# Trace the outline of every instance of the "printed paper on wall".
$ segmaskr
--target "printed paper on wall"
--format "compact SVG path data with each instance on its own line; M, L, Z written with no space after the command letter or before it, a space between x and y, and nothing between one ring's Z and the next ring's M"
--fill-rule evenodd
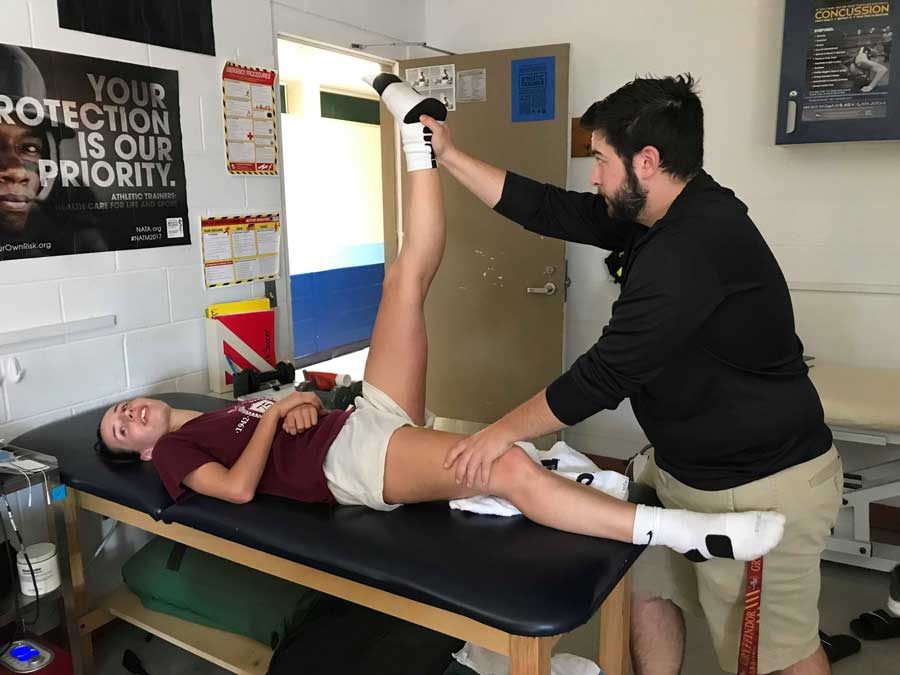
M207 287L216 287L276 279L280 266L280 216L276 214L251 215L203 218L201 222L201 234L205 283Z
M456 76L454 63L436 66L426 66L406 69L405 73L407 82L420 94L438 99L447 107L448 111L456 110Z
M277 76L275 71L227 62L223 71L222 85L227 165L229 173L244 175L278 175L278 159L275 121L276 109L275 86Z

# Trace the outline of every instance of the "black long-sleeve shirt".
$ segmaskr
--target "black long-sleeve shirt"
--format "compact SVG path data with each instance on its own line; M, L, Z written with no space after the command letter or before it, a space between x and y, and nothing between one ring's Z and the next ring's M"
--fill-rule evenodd
M604 198L594 194L571 192L509 172L496 211L537 234L623 252L622 290L598 342L547 388L547 402L557 419L570 426L604 409L615 409L622 400L629 397L638 421L655 449L656 463L686 485L705 490L726 489L751 482L816 457L831 448L832 439L817 392L809 378L801 343L796 334L790 295L776 260L739 199L703 171L688 183L664 216L651 227L609 218Z

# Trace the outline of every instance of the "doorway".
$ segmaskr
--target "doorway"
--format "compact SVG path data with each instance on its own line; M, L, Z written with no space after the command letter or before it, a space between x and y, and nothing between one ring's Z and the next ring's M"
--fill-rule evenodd
M278 38L285 212L294 358L296 366L307 366L367 349L381 294L385 260L382 149L378 96L361 78L383 70L379 62L283 38Z

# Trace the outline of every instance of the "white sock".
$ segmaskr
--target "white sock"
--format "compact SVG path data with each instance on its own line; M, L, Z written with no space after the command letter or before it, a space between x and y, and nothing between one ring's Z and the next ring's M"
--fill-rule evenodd
M900 618L900 565L896 565L890 574L891 579L887 604L887 612L892 616L896 618Z
M373 77L368 75L364 78L378 93L391 113L400 124L402 146L406 157L408 171L436 168L437 164L431 143L431 131L418 121L422 114L428 115L441 122L445 120L447 115L447 108L437 99L424 97L395 75L388 73L382 73Z
M896 618L900 618L900 600L895 600L889 597L887 603L887 612L891 615Z
M406 166L408 172L427 169L437 168L438 164L431 143L431 130L417 122L412 124L404 124L400 125L402 147L406 158Z
M710 514L641 505L637 505L633 533L633 543L643 545L665 545L696 562L715 557L749 561L765 555L779 543L783 534L785 517L779 513L757 511Z

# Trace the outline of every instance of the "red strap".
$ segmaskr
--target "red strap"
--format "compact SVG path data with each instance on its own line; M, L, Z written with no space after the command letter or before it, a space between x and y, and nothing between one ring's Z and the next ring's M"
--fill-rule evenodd
M763 558L759 558L747 563L747 579L738 658L738 675L757 675L758 650L759 646L759 629L762 586Z

